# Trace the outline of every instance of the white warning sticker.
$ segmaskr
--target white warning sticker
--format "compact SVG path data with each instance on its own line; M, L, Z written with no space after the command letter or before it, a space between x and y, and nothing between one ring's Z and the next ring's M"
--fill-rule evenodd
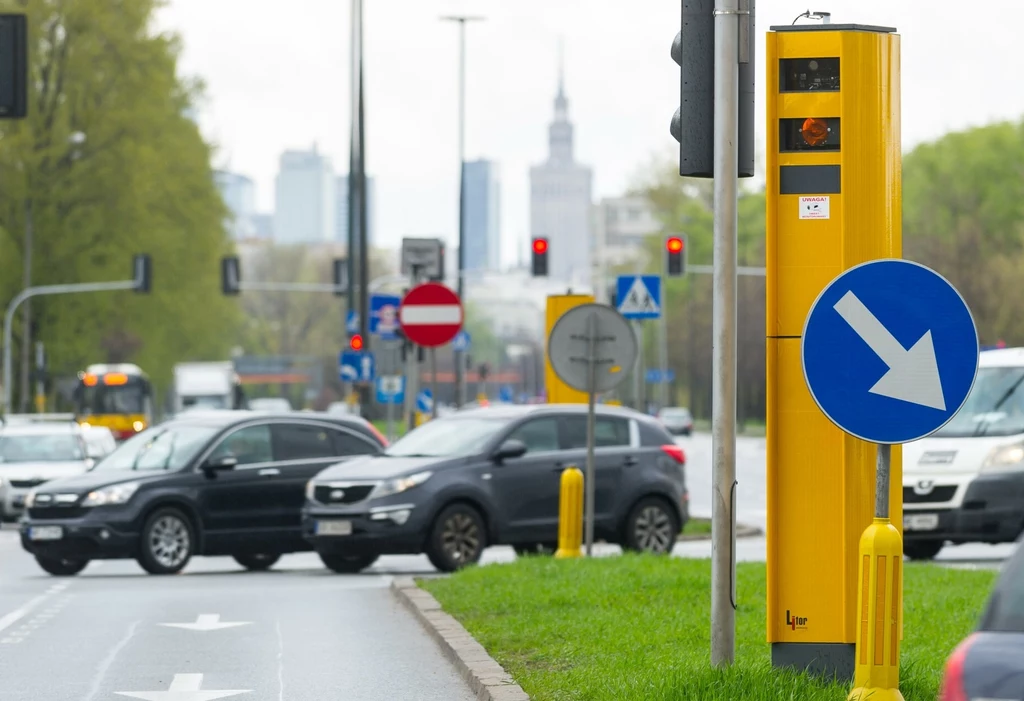
M824 219L826 220L830 218L830 196L801 196L799 199L799 219Z

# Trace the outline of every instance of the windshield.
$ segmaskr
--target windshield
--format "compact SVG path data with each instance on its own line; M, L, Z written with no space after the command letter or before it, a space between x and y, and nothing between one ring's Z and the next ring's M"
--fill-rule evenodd
M130 384L109 386L103 385L88 386L82 385L78 391L76 413L80 416L115 414L125 415L130 414L145 414L144 398L145 392L141 384L135 383Z
M38 434L0 436L0 462L6 463L79 461L85 458L83 446L80 440L72 434Z
M224 395L210 395L208 396L191 396L182 398L182 407L187 408L229 409L229 404L228 397Z
M433 420L415 429L394 443L384 454L393 457L457 457L478 454L496 434L507 426L507 420L501 419L459 418L453 417Z
M980 369L975 383L963 406L951 421L933 435L940 437L1005 436L1024 433L1024 367L990 367Z
M93 471L136 470L162 469L171 471L185 468L196 455L217 432L217 428L189 425L178 425L174 426L158 426L142 432L126 441L94 467Z
M685 419L689 417L689 412L685 409L672 409L664 409L659 413L663 418L680 419Z

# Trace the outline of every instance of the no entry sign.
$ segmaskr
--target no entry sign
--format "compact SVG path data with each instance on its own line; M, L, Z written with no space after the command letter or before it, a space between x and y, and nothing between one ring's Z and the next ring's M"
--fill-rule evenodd
M434 347L441 346L452 341L461 328L463 320L463 307L456 293L444 285L432 282L419 285L408 292L401 302L399 309L399 318L402 329L409 341L424 347Z

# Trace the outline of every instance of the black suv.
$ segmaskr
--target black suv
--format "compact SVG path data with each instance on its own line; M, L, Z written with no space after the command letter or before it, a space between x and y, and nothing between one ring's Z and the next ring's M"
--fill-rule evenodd
M271 567L282 554L312 549L302 536L300 514L306 482L320 471L346 457L379 454L387 441L363 418L308 413L275 415L242 411L188 412L132 437L83 475L50 481L26 496L27 511L20 524L21 544L49 574L68 576L79 573L91 559L135 558L145 570L155 575L180 572L193 555L230 555L247 569L260 570Z
M557 547L560 479L566 466L586 467L586 407L581 405L532 405L469 410L432 421L409 433L380 455L361 458L326 469L309 482L303 514L303 530L327 566L337 572L355 572L369 566L381 555L425 553L436 568L448 572L477 561L487 545L512 544L519 553ZM683 451L653 418L633 411L600 405L595 422L595 537L631 550L669 553L689 515Z

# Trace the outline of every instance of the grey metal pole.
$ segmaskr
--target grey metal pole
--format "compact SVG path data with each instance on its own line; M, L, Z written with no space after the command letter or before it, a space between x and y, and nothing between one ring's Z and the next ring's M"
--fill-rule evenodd
M36 387L35 391L36 411L42 414L45 410L45 406L41 406L45 403L45 389L42 374L45 364L45 351L43 343L37 341L35 344L35 365L37 372Z
M394 434L394 425L393 418L394 412L395 396L391 395L388 402L386 404L386 433L388 441L392 443L395 439Z
M663 306L661 312L661 316L659 320L659 365L661 373L661 383L659 389L659 403L661 409L669 405L669 383L667 378L668 370L667 315L667 309Z
M632 398L633 404L633 408L640 412L641 408L641 385L642 381L641 374L641 353L638 353L636 360L634 361L633 376L633 394ZM642 335L640 323L635 320L632 324L637 343L638 348L642 348Z
M21 343L22 348L21 356L20 405L22 413L26 411L28 404L30 391L29 382L30 369L31 327L32 309L31 304L27 299L22 316L23 329ZM34 235L34 210L32 198L26 198L24 205L25 222L23 252L23 290L32 287L32 279Z
M889 519L889 503L891 456L891 446L887 444L879 444L877 448L876 461L876 494L875 517Z
M713 390L712 405L713 477L712 523L711 660L712 666L732 665L735 655L735 612L733 598L735 531L735 515L733 511L733 489L736 473L735 457L736 437L737 253L738 138L739 0L715 0L714 167Z
M351 31L350 44L351 48L350 93L351 106L350 115L350 148L347 184L348 188L347 199L348 203L347 218L347 269L348 273L346 306L348 311L354 312L358 309L355 297L355 285L358 255L356 205L357 207L356 153L358 146L357 134L358 104L358 24L357 19L358 13L357 0L352 0L351 11Z
M436 348L431 346L430 351L431 379L431 389L433 396L433 400L431 406L431 417L436 419L438 415L438 410L439 398L437 380L437 371Z
M595 473L595 401L596 390L597 342L598 331L596 314L591 313L588 320L587 334L588 340L588 391L587 441L585 492L585 535L586 553L588 557L592 555L594 538L595 496L596 492Z
M637 322L638 348L638 360L637 358L640 394L639 394L637 410L643 413L647 412L647 392L646 369L645 344L645 326L643 321Z

